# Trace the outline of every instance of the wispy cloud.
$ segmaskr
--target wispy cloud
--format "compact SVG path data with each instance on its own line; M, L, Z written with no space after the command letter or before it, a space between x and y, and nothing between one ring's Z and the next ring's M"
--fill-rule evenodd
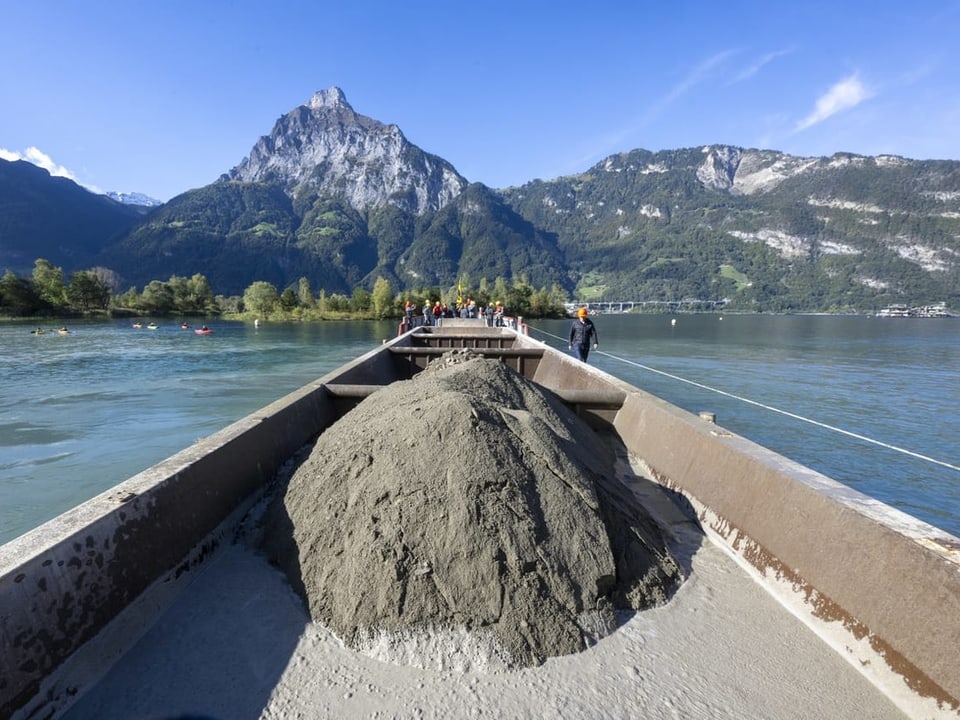
M50 156L32 145L22 152L10 150L0 147L0 158L9 161L25 160L49 172L51 176L66 178L78 184L95 193L103 193L102 189L92 184L83 182L68 168L55 162Z
M76 176L67 168L58 164L48 155L36 147L30 146L23 153L0 148L0 158L10 161L23 160L27 161L47 171L54 176L64 177L78 183Z
M641 115L628 124L612 130L602 137L594 139L585 151L569 158L563 164L562 173L571 172L623 148L624 141L649 125L669 106L684 95L713 76L713 71L730 57L736 54L738 50L724 50L705 59L692 68L663 94L651 103Z
M745 68L726 84L732 85L743 81L755 75L765 66L776 59L783 56L790 54L793 50L778 50L766 54L760 57L752 64Z
M895 87L908 87L916 84L928 78L936 72L942 64L939 60L928 60L923 64L910 68L906 68L899 73L896 77L893 83Z
M853 108L874 95L859 79L855 74L836 83L824 94L817 100L814 111L798 123L795 130L799 132L823 121L839 112Z
M646 118L657 113L709 77L712 70L738 51L735 50L726 50L711 56L693 68L676 84L646 113Z

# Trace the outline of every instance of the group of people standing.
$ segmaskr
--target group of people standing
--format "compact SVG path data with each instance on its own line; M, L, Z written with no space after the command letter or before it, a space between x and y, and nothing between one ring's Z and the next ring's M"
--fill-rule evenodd
M480 318L485 320L488 326L502 326L504 322L504 307L501 302L491 303L485 307L479 306L471 297L458 304L456 308L451 308L445 303L436 300L432 306L427 300L419 311L416 303L410 300L406 301L404 309L405 322L409 328L419 325L430 326L439 326L444 318Z
M416 304L410 300L406 301L404 309L405 321L409 329L417 325L432 326L439 326L444 318L483 318L489 327L504 326L504 305L500 302L488 304L485 308L476 304L471 298L467 298L456 310L437 300L431 307L429 301L425 302L419 314ZM598 350L598 335L597 328L589 317L587 308L580 308L569 329L569 349L574 352L579 360L586 362L591 349Z

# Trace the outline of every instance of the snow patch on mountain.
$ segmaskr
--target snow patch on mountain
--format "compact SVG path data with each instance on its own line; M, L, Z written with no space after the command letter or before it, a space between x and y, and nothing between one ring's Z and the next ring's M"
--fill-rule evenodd
M123 204L150 207L158 207L165 204L161 201L141 193L131 192L115 192L111 191L104 194L114 200Z

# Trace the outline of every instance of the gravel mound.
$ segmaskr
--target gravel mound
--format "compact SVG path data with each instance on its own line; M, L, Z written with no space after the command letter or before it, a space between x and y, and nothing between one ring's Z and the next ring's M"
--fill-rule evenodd
M639 609L663 602L682 578L658 527L615 478L612 453L578 417L557 400L502 363L464 351L450 351L410 381L397 382L377 391L323 434L267 512L264 540L268 551L303 596L312 618L330 628L349 646L384 658L425 667L496 669L536 665L548 657L578 652L616 626L614 609Z

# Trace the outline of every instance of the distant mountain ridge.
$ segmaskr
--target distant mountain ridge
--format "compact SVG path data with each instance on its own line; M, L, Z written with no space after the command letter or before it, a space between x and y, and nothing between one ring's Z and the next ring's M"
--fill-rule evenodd
M279 119L270 135L260 138L247 158L219 179L227 181L279 183L292 198L309 191L345 200L352 207L361 210L390 204L415 215L439 211L465 189L468 183L447 161L424 152L408 142L396 125L387 125L355 112L339 88L333 87L316 93L307 104L300 106Z
M567 260L576 257L613 293L634 298L732 297L746 306L772 310L812 310L873 307L907 296L927 302L946 299L957 307L960 270L960 163L953 161L917 161L891 156L870 158L841 152L829 158L801 158L770 151L713 146L655 153L638 150L611 156L582 174L502 191L511 206L536 226L555 233Z
M960 162L918 161L893 156L865 157L840 152L829 158L803 158L772 151L718 145L657 152L637 150L612 155L580 174L498 190L465 180L449 163L409 143L398 128L356 113L338 88L329 88L278 119L270 135L261 137L244 160L211 185L181 194L102 242L88 262L114 269L131 285L179 275L205 274L218 293L239 294L252 280L267 280L282 290L306 276L314 289L347 293L384 276L397 288L454 286L459 279L526 278L534 288L555 286L579 299L729 299L731 309L783 311L864 310L895 302L918 304L943 301L960 310ZM0 233L0 263L9 237ZM71 265L53 254L51 262Z
M143 216L143 208L122 204L106 196L92 193L69 179L51 176L48 171L24 160L8 161L0 159L0 273L9 270L21 276L31 274L35 259L42 257L56 262L68 271L89 268L104 246L134 226Z
M119 192L111 191L104 194L108 197L120 203L145 207L157 207L163 204L163 202L142 193L134 192Z

